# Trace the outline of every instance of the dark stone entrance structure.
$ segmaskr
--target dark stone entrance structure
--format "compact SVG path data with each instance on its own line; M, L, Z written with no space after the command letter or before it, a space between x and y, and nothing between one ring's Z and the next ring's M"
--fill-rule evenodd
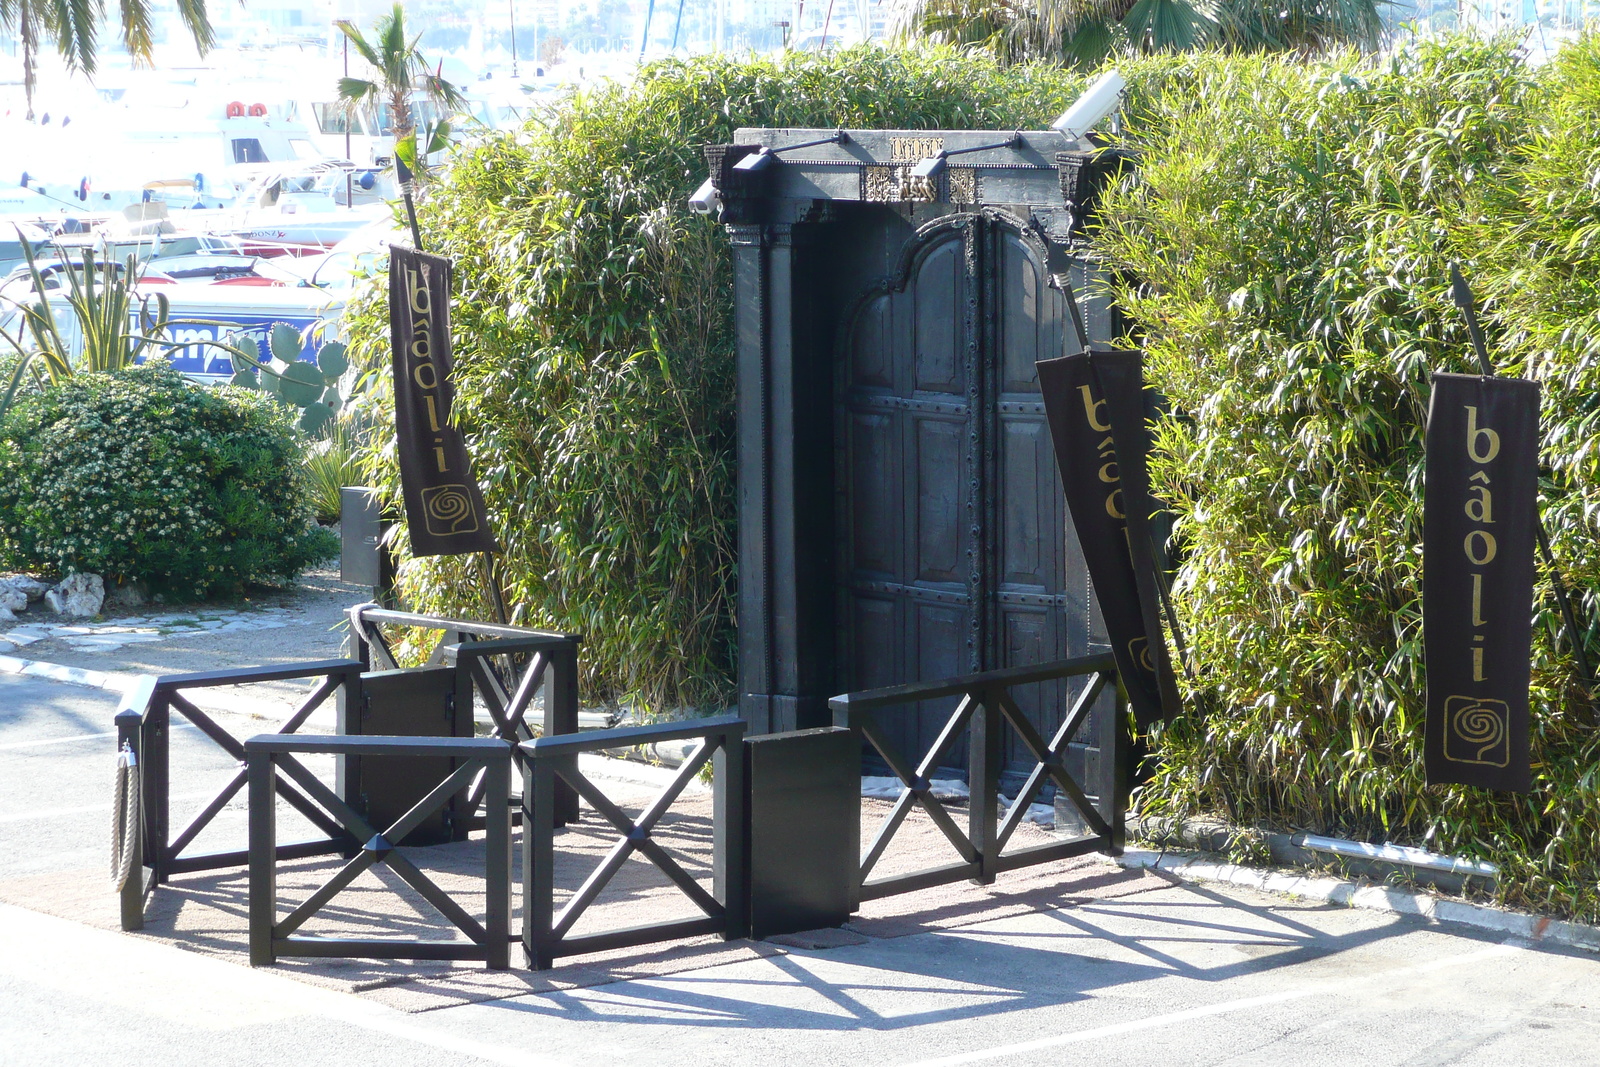
M1079 347L1061 283L1075 288L1090 341L1108 341L1116 332L1111 310L1090 285L1097 269L1080 234L1088 203L1109 166L1054 131L855 131L748 129L706 151L734 253L738 366L740 712L755 734L826 726L832 694L1086 655L1103 637L1085 569L1066 517L1033 362ZM897 743L922 751L950 713L946 701L904 717ZM1068 695L1058 681L1018 698L1042 732L1059 720ZM1091 722L1068 765L1093 756L1101 726ZM1032 766L1015 744L1005 763ZM767 148L758 167L737 163Z

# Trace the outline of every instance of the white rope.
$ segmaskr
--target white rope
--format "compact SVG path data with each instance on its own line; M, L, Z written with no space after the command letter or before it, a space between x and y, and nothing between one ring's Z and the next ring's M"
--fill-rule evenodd
M112 841L111 874L117 890L123 889L132 871L140 820L140 785L137 758L128 743L124 742L118 753L112 824Z

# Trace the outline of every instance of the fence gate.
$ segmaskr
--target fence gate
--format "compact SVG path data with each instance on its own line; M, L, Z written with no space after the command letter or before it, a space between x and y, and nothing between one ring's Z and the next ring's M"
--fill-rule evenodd
M1088 285L1097 270L1080 235L1095 165L1054 132L901 131L740 130L733 144L707 149L734 252L739 365L740 593L740 711L755 733L826 725L829 695L1083 657L1104 639L1086 572L1066 515L1033 364L1079 341L1062 283L1076 290L1089 340L1108 340L1116 333L1111 309ZM957 706L953 697L939 697L883 726L900 751L927 751ZM1036 733L1053 735L1084 680L1060 678L1014 694ZM1096 781L1112 701L1102 698L1064 756L1077 778ZM1006 788L1018 788L1035 764L1020 736L1007 735L1002 762ZM965 737L945 748L940 775L965 777ZM950 162L932 179L911 176L914 165L943 151ZM737 164L768 148L759 167Z

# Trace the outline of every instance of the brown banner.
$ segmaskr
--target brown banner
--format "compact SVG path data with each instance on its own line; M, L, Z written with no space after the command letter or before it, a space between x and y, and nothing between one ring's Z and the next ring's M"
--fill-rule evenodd
M1530 380L1435 373L1427 428L1424 521L1423 619L1427 682L1425 762L1428 783L1456 783L1509 791L1530 789L1528 693L1537 506L1539 386Z
M1172 665L1162 630L1149 519L1157 510L1149 491L1146 459L1149 443L1146 425L1141 352L1126 350L1098 350L1038 362L1039 379L1066 499L1124 685L1137 721L1142 725L1174 715L1180 706Z
M397 444L406 516L413 556L443 555L497 550L481 491L473 475L463 437L450 418L453 401L451 336L449 322L450 260L399 246L391 246L389 304L390 308Z

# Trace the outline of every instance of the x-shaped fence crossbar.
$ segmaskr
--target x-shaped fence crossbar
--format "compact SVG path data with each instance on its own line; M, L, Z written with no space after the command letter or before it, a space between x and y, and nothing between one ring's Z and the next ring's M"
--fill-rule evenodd
M986 884L1002 871L1096 851L1119 854L1123 846L1123 813L1126 800L1125 759L1127 732L1113 658L1109 653L1028 667L1003 669L935 683L915 683L840 696L830 701L836 724L854 729L875 750L902 783L902 790L860 860L860 899L867 900L970 878ZM1111 751L1102 753L1111 763L1109 818L1102 815L1066 769L1065 754L1108 684L1117 694ZM875 881L867 880L908 816L917 808L923 810L960 857L959 861ZM1003 852L1036 796L1048 781L1070 798L1094 833L1085 837ZM878 717L886 710L953 696L961 699L921 759L914 766L887 735ZM1023 712L1010 691L1017 686L1089 675L1089 680L1047 742ZM964 831L933 793L931 777L963 735L968 739L968 828ZM1036 762L1002 817L998 807L1005 725L1009 725Z
M743 720L734 715L684 723L593 731L581 736L540 738L523 744L524 906L523 941L531 968L548 970L558 958L716 932L728 940L747 934L747 875L744 862ZM573 937L570 931L635 851L653 863L705 914L701 917L650 924ZM668 784L635 821L580 771L580 754L691 738L702 739ZM565 782L622 835L557 915L554 906L555 824L554 797L558 782ZM709 893L651 836L660 820L709 760L713 766L713 890Z
M578 635L554 633L516 626L453 619L389 610L371 602L349 608L351 655L373 669L399 670L395 652L384 633L383 625L440 631L426 664L454 666L468 673L477 696L494 723L493 735L513 745L530 739L537 733L527 717L542 691L544 712L538 732L546 736L578 732ZM562 782L555 793L559 826L578 817L577 793ZM469 795L468 812L475 812L483 799L481 780Z
M526 718L542 688L546 694L544 717L539 733L547 737L578 732L575 684L568 699L563 680L576 677L576 640L560 636L540 636L523 638L464 641L441 647L443 661L467 672L477 694L494 723L493 736L516 746L537 736ZM555 794L558 826L578 818L577 792L561 783ZM495 665L526 657L520 676L509 677ZM469 795L468 812L476 811L484 793L481 779Z
M364 736L292 737L275 734L255 737L246 742L250 796L250 952L252 965L272 964L279 956L354 957L484 961L491 969L509 967L510 917L510 805L511 747L496 739ZM406 836L481 772L485 785L485 920L481 924L399 850ZM274 785L282 773L293 780L355 839L362 842L359 852L325 883L280 920L277 913ZM359 938L295 936L297 931L364 872L379 864L387 866L469 939ZM380 831L336 795L296 758L297 753L371 757L393 756L450 757L461 762L393 824Z
M134 873L121 889L121 923L125 931L142 928L144 900L152 889L174 875L244 865L249 853L243 848L199 854L183 854L246 784L245 745L185 695L193 690L322 677L274 735L292 735L337 691L358 692L362 664L352 660L332 660L288 665L142 677L125 693L115 718L119 747L125 745L134 752L141 775L140 832L134 845ZM239 763L239 769L176 836L170 836L170 738L174 711ZM274 784L278 794L328 837L277 846L279 859L299 858L345 850L353 840L297 787L279 777Z

